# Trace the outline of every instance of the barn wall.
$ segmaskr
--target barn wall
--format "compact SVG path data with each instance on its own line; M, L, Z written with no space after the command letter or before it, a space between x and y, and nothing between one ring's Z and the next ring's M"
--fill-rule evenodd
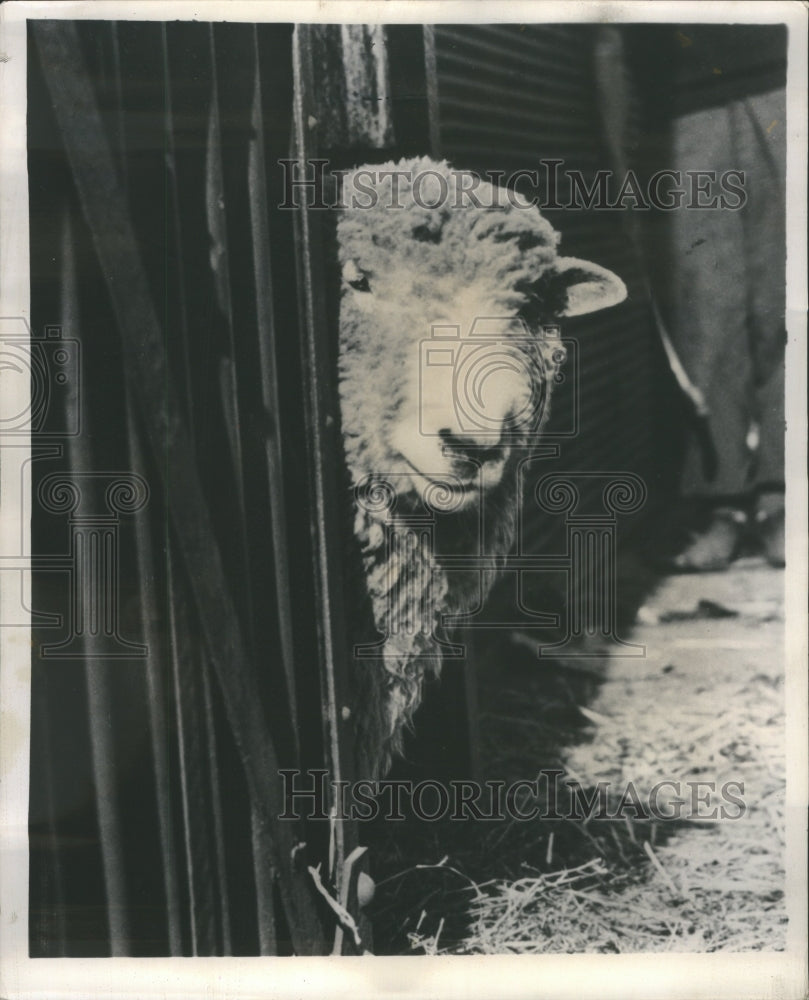
M542 159L561 160L560 175L569 170L581 171L589 187L597 171L613 166L605 138L593 61L600 28L588 25L439 25L434 30L440 150L456 167L480 172L538 170L539 191L518 180L515 189L538 195L542 205L552 200ZM547 208L542 211L562 235L560 253L594 261L615 271L628 286L628 301L607 311L566 321L561 334L577 341L578 375L570 363L566 380L556 391L546 437L561 444L559 461L541 464L543 474L553 468L565 471L630 471L640 475L651 489L653 502L663 469L658 457L660 397L666 382L663 361L650 316L641 265L629 238L624 211ZM526 543L537 552L563 527L538 514L526 526ZM631 141L633 114L631 95L627 130ZM567 189L559 181L560 202L567 201ZM601 94L605 101L615 100L615 95Z
M53 425L34 438L33 495L52 499L33 504L34 609L64 616L34 629L30 837L31 955L172 955L323 953L333 937L302 861L328 863L328 824L277 823L283 804L277 768L321 766L324 758L317 589L311 518L311 420L303 383L297 259L301 248L292 213L275 209L284 200L280 173L267 167L289 152L292 135L292 26L41 22L32 27L29 57L32 327L38 336L47 326L81 349L81 381L53 398ZM79 576L72 558L99 527L87 516L103 519L117 549L101 590L87 590L96 563ZM144 500L112 506L111 481L144 484ZM111 623L85 619L101 606L105 585ZM59 501L81 489L81 509ZM293 846L306 840L309 853L293 860Z

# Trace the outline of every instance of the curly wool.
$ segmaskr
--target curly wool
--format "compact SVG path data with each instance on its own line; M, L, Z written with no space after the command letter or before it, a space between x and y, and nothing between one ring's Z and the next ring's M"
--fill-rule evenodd
M373 167L373 184L364 175L368 168L361 168L345 176L342 199L345 211L338 225L340 263L355 261L363 271L372 273L397 267L410 292L417 293L422 289L445 277L445 286L453 287L459 274L469 283L479 283L494 293L497 306L514 309L522 303L524 291L555 258L560 236L545 219L518 194L511 192L512 201L502 201L502 191L483 181L474 192L482 207L456 193L456 175L445 160L439 163L424 157ZM444 178L448 187L430 190L427 183L416 185L419 202L415 200L413 178L425 177L429 180L436 174ZM390 174L399 174L396 195L391 190ZM436 208L423 207L446 190Z
M490 315L513 315L531 301L531 291L557 257L558 235L534 207L506 204L490 207L456 204L452 195L432 210L416 203L412 180L419 172L453 178L449 165L422 158L353 171L344 179L343 212L338 223L339 259L344 266L351 262L380 292L370 311L361 312L344 294L340 322L340 393L346 461L355 491L370 478L393 483L395 508L356 503L354 533L361 549L366 584L377 630L386 638L377 659L358 662L362 706L357 722L362 772L375 776L384 772L402 748L403 734L419 704L425 674L441 670L433 634L441 628L443 616L472 609L485 598L497 573L493 570L448 573L424 537L404 551L398 546L403 516L418 510L421 502L407 478L396 472L402 459L389 448L391 425L405 403L405 373L413 362L413 351L433 320L456 299L460 287L474 288ZM499 513L486 519L483 538L478 539L479 522L474 511L453 513L452 547L459 555L475 551L480 543L485 554L505 556L513 543L517 485L514 464L487 497L487 510ZM536 349L545 363L535 369L551 383L551 347L540 340ZM475 192L485 206L491 206L497 195L491 185L481 183ZM398 171L398 208L393 208L387 173ZM425 182L421 195L422 202L437 201ZM369 189L377 195L370 207Z

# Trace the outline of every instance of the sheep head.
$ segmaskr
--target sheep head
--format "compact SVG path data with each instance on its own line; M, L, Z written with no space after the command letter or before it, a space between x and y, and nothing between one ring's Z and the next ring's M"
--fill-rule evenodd
M548 396L562 345L543 336L544 325L621 302L627 291L614 274L594 264L557 255L558 235L535 207L511 192L508 200L490 184L480 183L473 199L458 190L458 176L446 164L424 158L358 169L345 176L338 239L343 278L340 321L340 386L347 459L355 483L370 477L388 478L398 492L422 495L432 484L443 483L454 492L456 508L472 505L502 481L510 456L537 435L547 414Z
M345 456L356 495L354 532L362 552L366 586L377 630L385 637L376 664L358 663L361 710L357 715L359 756L364 774L382 774L402 747L402 734L420 702L424 673L440 670L433 637L445 615L478 606L493 583L495 570L446 571L441 556L422 538L392 543L402 515L440 508L451 520L449 547L464 555L474 538L486 554L504 555L511 547L515 522L518 456L533 443L547 417L550 390L563 347L559 337L546 336L546 327L562 319L615 304L626 296L622 281L596 264L557 255L558 235L536 208L485 183L475 188L478 204L455 195L453 173L445 163L422 159L354 170L345 177L337 236L343 282L340 313L339 387ZM394 500L377 505L362 502L362 490L372 484L385 484L380 493ZM491 516L478 518L484 506Z

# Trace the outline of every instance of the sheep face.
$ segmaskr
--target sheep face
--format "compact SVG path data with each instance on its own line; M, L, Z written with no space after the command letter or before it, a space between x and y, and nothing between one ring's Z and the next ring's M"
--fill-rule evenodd
M557 255L558 235L536 209L483 184L476 189L477 205L453 191L453 173L445 164L424 159L359 169L346 176L337 233L342 276L339 366L341 414L346 461L357 496L354 525L377 630L384 637L374 661L357 661L357 743L361 772L372 776L382 774L402 747L402 734L420 702L424 674L440 670L432 636L445 615L478 607L493 583L495 569L446 571L442 554L477 552L503 556L512 545L518 480L512 465L540 433L561 348L561 340L545 335L545 325L619 302L626 295L622 282L602 267ZM425 507L450 513L442 528L442 553L433 552L427 538L416 533L395 539L408 513L423 513ZM383 504L365 503L362 488L382 483ZM486 517L477 517L485 496Z
M358 169L345 178L338 240L343 279L340 322L340 387L347 458L355 484L371 476L389 480L399 494L413 493L422 497L434 483L446 484L453 493L455 510L473 505L502 481L511 457L537 437L546 416L551 383L562 355L560 342L544 333L547 324L620 301L626 293L621 281L602 267L557 255L558 235L536 209L485 184L476 190L478 204L457 194L457 176L445 164L424 159Z

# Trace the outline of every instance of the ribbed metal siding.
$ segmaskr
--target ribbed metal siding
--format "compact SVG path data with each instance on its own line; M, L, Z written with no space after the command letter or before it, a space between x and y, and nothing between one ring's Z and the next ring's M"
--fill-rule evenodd
M454 25L435 28L440 152L458 168L482 172L539 169L541 197L544 172L539 160L563 159L561 171L579 170L589 186L596 172L610 167L601 139L593 67L593 49L598 28L591 26ZM625 235L620 211L548 210L543 212L562 235L561 253L594 261L614 270L628 284L628 300L616 308L565 322L561 334L579 341L579 386L580 427L578 437L564 441L557 469L597 471L631 470L648 479L654 476L654 381L659 365L638 264ZM568 385L556 393L548 435L569 425L572 396ZM528 529L532 546L541 544L554 526L539 517ZM549 463L542 462L543 472L552 470Z

